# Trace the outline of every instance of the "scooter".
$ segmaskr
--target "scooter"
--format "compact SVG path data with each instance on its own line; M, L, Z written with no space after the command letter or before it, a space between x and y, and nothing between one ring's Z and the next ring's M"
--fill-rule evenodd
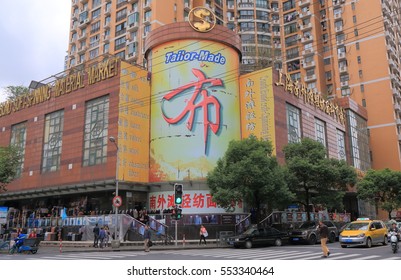
M392 230L389 234L390 236L390 240L391 248L394 254L397 253L399 247L398 242L398 233L393 231Z
M15 242L9 251L10 254L28 252L34 254L36 254L38 250L39 242L40 244L40 239L36 238L27 238L27 235L23 234L21 234L14 240Z

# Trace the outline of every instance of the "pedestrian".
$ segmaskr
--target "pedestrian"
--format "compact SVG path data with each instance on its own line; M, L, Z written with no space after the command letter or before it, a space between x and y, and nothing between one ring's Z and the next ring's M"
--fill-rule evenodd
M110 246L108 245L110 237L110 231L108 226L105 226L106 237L105 240L105 247L106 247Z
M104 228L105 227L101 227L101 228L99 232L99 238L100 244L100 248L103 248L104 247L104 243L106 238L106 232Z
M200 237L199 244L200 246L203 238L204 242L205 247L206 245L206 238L208 235L208 233L205 227L203 226L205 225L201 225L199 235L200 233Z
M37 237L36 228L34 228L30 233L28 236L28 238L36 238Z
M94 236L94 242L93 247L98 247L99 236L100 230L97 223L96 224L93 230Z
M329 234L328 227L321 221L319 221L318 231L320 235L321 245L321 246L323 253L322 258L327 258L330 254L329 250L327 246L328 234Z
M151 237L151 232L148 225L145 225L144 236L144 248L145 252L150 252L150 244L149 244Z

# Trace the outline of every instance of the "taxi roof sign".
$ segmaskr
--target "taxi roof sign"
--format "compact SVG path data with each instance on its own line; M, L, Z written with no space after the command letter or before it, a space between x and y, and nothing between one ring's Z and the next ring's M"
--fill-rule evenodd
M370 218L357 218L357 221L363 221L370 220Z

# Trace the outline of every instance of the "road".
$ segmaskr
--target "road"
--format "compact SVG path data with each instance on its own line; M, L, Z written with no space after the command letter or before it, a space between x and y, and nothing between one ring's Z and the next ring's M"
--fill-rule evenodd
M12 255L4 254L0 254L0 261L3 260L401 260L401 252L394 254L391 251L389 246L375 246L371 248L341 248L338 242L333 244L328 245L331 253L330 257L326 259L321 258L322 255L320 245L290 245L279 247L267 247L247 249L221 248L202 248L180 249L154 250L149 253L141 251L102 251L88 252L82 251L61 253L55 248L41 248L37 254L16 254Z

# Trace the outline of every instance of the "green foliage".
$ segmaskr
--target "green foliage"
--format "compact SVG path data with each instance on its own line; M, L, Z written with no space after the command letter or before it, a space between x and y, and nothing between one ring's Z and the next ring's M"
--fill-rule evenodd
M291 200L293 197L287 186L284 178L285 174L283 169L272 155L272 144L268 141L258 140L256 137L252 136L246 139L238 141L231 141L227 150L223 158L219 159L214 170L208 173L207 182L215 201L222 207L229 207L233 201L243 200L250 208L260 209L262 204L267 204L270 208L279 207Z
M0 191L6 191L6 185L12 181L16 174L18 163L19 165L20 156L17 148L12 146L7 146L9 147L0 147Z
M285 156L288 171L288 183L291 191L295 192L300 203L306 206L312 203L315 204L321 204L328 208L342 209L342 202L347 186L355 184L357 178L355 170L344 161L340 161L336 159L327 158L326 149L320 142L308 138L304 138L298 143L290 143L283 149ZM306 207L308 213L310 208ZM308 220L310 215L308 214Z
M20 85L21 86L8 86L4 88L6 95L8 100L12 100L20 96L29 92L29 88L28 88L24 86Z
M369 201L373 203L380 202L380 207L389 213L389 218L391 218L391 214L392 210L397 209L401 207L401 172L392 170L387 168L382 170L369 170L361 181L357 185L357 189L358 197Z

